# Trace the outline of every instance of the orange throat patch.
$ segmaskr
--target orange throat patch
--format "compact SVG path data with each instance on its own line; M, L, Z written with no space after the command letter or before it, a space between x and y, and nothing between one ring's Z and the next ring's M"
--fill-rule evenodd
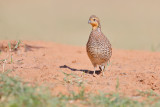
M98 28L98 24L91 24L92 26L93 31L94 30Z

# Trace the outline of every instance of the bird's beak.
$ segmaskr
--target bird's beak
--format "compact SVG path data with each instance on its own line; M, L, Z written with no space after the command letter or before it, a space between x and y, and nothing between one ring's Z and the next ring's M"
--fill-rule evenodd
M89 20L88 23L89 24L92 22Z

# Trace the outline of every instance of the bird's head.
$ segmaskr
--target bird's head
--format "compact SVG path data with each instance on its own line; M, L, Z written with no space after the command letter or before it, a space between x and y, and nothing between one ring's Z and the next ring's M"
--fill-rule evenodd
M92 29L96 29L102 27L100 25L100 21L98 17L94 15L91 15L89 19L88 23L92 25Z

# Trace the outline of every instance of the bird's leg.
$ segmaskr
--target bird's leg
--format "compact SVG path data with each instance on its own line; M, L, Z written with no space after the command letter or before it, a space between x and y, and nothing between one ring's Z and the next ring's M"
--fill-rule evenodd
M102 76L104 76L105 68L105 66L101 66L102 72Z
M102 70L101 65L99 65L99 68L101 72Z
M95 72L96 70L96 66L94 66L94 70L93 74L94 78L96 76Z

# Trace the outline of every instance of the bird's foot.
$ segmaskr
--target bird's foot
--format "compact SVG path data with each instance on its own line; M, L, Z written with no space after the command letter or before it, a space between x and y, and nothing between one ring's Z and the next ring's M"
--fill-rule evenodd
M104 77L105 77L104 71L103 70L101 76Z
M93 77L96 77L97 76L94 72L93 75Z

